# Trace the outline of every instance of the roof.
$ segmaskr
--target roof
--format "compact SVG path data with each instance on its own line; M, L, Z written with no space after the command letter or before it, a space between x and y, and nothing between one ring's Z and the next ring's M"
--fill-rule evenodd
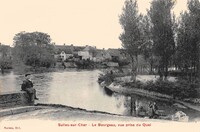
M73 54L73 51L70 49L68 48L63 51L67 54Z
M94 56L96 56L98 52L97 51L96 47L94 47L86 45L86 46L83 50L83 51L87 51L93 55Z
M96 51L96 48L91 46L87 46L82 50L91 52Z
M97 51L96 56L99 57L100 57L104 54L105 56L106 52L105 50L97 49L99 50L95 50Z
M119 49L108 49L107 52L112 56L120 56L121 53Z
M80 51L84 49L86 47L82 46L74 46L74 51Z
M55 52L58 54L62 52L63 51L67 54L72 54L73 52L72 53L73 47L74 46L66 45L55 45Z
M54 45L54 46L56 50L59 49L64 49L72 47L69 45Z

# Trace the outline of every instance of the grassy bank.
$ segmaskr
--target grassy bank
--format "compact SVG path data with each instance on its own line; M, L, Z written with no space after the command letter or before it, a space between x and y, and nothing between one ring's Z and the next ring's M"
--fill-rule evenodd
M162 81L160 80L158 80L154 82L153 81L149 81L145 83L143 83L139 81L133 82L128 82L120 84L124 87L133 88L135 88L142 89L150 91L157 92L162 94L166 94L171 96L177 99L193 98L197 98L200 97L199 88L200 84L197 82L192 82L192 83L186 80L178 80L175 82L171 82L166 80Z
M197 81L191 82L187 80L178 78L176 81L160 80L159 79L155 81L148 81L144 82L140 81L133 82L129 81L128 82L120 81L116 79L119 76L116 74L112 74L108 73L104 75L101 75L99 78L99 83L103 82L108 86L112 83L114 82L117 85L121 85L119 86L125 87L129 89L135 89L144 90L152 92L159 93L164 95L168 95L175 99L185 100L190 102L190 101L194 103L200 103L200 102L198 99L200 96L200 83Z

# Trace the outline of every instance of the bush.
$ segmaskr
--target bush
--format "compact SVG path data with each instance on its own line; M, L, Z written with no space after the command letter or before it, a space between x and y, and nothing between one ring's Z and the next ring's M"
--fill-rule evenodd
M121 67L129 65L131 63L127 60L121 60L119 61L118 62L119 66Z
M133 82L129 83L125 83L123 86L134 88L142 89L155 92L172 96L175 98L183 99L184 98L196 98L198 97L200 93L199 94L198 89L200 85L198 82L196 82L190 83L189 81L185 80L179 80L176 82L165 81L157 80L156 82L150 81L144 83L137 81L134 84Z
M79 69L80 68L84 69L87 68L94 68L94 62L88 59L89 60L84 60L76 61L75 63Z
M108 73L104 75L101 74L98 79L98 81L99 83L104 82L105 82L105 84L109 85L110 84L114 81L115 75Z

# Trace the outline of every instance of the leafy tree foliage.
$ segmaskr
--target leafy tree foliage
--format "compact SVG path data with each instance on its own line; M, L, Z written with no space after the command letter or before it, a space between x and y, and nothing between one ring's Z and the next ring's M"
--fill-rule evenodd
M142 17L139 13L138 10L137 1L135 0L126 0L124 5L122 13L119 20L123 30L119 38L121 40L123 48L124 48L130 57L131 58L132 74L132 80L135 81L136 79L138 63L138 56L140 53L141 46L142 42L141 23Z
M159 57L159 71L160 77L164 77L163 76L167 77L168 75L168 68L170 64L170 60L171 60L174 54L175 50L174 32L173 29L173 17L171 11L175 3L173 0L155 0L153 1L152 1L149 13L151 20L152 26L152 30L153 48L154 54Z
M12 68L12 63L11 52L11 48L8 46L4 45L0 45L0 68L2 73L4 73L4 69L7 69Z
M200 9L200 4L199 0L192 0L188 1L188 9L190 10L182 13L180 18L178 30L177 35L178 33L177 50L177 59L178 65L181 70L189 75L190 73L190 81L195 74L195 76L199 75L200 69L200 63L199 58L200 60L200 47L199 49L200 43L200 13L199 15Z
M55 63L54 56L54 47L51 43L51 39L49 35L45 33L39 32L34 32L30 33L26 32L21 32L17 34L16 34L14 38L14 48L13 53L15 62L21 62L21 60L24 64L35 67L45 67L49 68L51 66Z
M151 20L149 14L148 14L144 16L142 20L142 30L143 40L143 44L141 46L141 52L142 50L141 54L145 57L144 58L148 63L150 67L150 72L151 74L154 73L153 68L156 69L158 66L158 62L159 58L155 56L154 52L153 51L153 38L151 30L152 30L152 25Z

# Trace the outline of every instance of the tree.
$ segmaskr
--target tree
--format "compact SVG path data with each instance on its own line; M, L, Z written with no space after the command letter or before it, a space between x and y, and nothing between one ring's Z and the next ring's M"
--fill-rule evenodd
M121 40L122 44L122 46L126 51L129 56L131 61L132 75L132 80L135 81L136 79L138 64L138 55L139 55L142 42L141 31L141 26L140 26L142 16L138 13L138 9L137 2L136 0L126 0L123 9L122 13L120 16L119 20L123 30L124 31L120 34L119 39Z
M165 78L168 76L168 68L170 64L170 62L174 54L175 48L175 43L174 38L172 14L171 11L175 3L175 1L171 0L155 0L153 1L152 1L149 13L151 19L152 27L152 31L153 47L153 51L155 55L159 57L159 73L161 78L162 78L164 74Z
M149 14L148 14L144 16L142 20L142 31L143 39L143 43L141 47L141 50L145 60L149 63L150 67L150 73L153 73L153 68L157 67L156 65L157 61L156 61L158 58L157 59L153 52L153 45L152 34L151 29L152 31L152 25Z
M192 0L188 1L188 9L190 9L186 12L182 13L180 18L178 30L177 53L177 57L179 68L186 73L187 73L188 77L190 74L190 81L192 81L192 79L195 74L198 75L199 75L200 69L200 45L200 13L199 15L200 9L200 4L199 0Z
M15 62L22 62L27 65L35 67L47 67L47 68L53 65L54 63L55 62L53 52L54 54L54 47L52 43L51 45L51 39L49 35L45 33L39 32L35 32L29 33L25 32L21 32L17 34L16 34L14 38L14 52L13 50L14 58Z
M11 52L11 48L8 46L4 45L0 45L0 65L1 73L4 73L4 69L12 68L12 63Z
M200 13L199 15L200 9L200 1L198 0L189 0L188 3L188 7L190 15L191 23L190 22L192 30L191 31L191 39L192 51L193 49L192 53L193 63L191 68L194 70L194 73L198 73L198 77L199 77L200 71Z

